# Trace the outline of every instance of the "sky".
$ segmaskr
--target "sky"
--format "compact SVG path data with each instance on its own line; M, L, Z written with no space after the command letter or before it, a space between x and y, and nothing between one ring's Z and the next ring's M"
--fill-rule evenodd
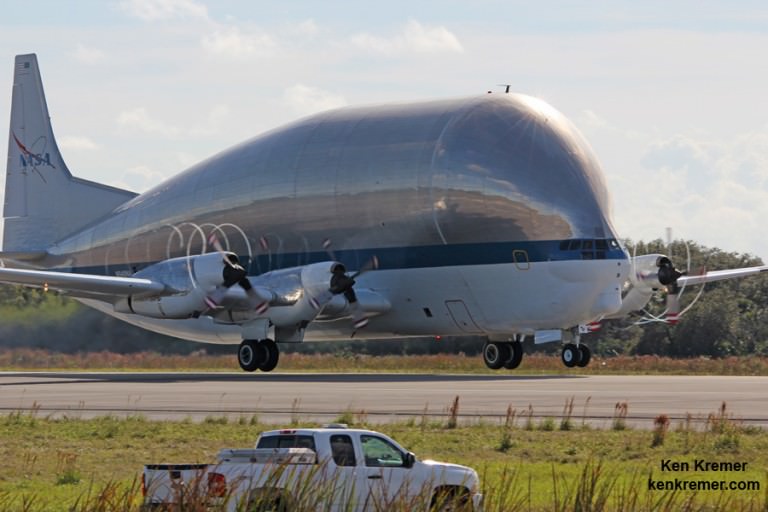
M621 238L636 240L664 239L667 226L675 236L731 252L748 253L768 259L768 3L761 1L666 1L522 2L514 0L357 2L353 1L134 0L61 2L57 0L5 1L0 18L0 100L0 123L8 127L14 55L37 53L55 135L68 167L76 176L140 192L231 145L306 115L338 106L448 98L504 91L498 84L511 84L511 90L540 97L570 118L591 144L601 163L612 198L614 224ZM0 152L7 154L7 139L1 138Z

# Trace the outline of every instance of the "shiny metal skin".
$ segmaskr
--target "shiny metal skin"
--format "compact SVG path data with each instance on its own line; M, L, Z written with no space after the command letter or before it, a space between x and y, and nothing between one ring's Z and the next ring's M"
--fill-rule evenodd
M371 251L377 251L384 269L472 263L463 254L455 255L456 246L471 252L495 252L498 243L553 241L576 239L616 239L609 221L609 201L601 171L588 145L561 114L536 98L513 93L411 104L341 109L319 114L255 137L201 163L123 205L101 221L57 243L49 252L65 256L74 271L127 275L167 258L206 251L205 236L217 229L229 247L250 265L250 275L329 259L322 241L332 239L334 256L357 269ZM564 259L559 247L549 244L525 256L537 260ZM620 257L617 245L613 246L607 257ZM429 248L422 256L413 247ZM438 250L450 244L454 252Z

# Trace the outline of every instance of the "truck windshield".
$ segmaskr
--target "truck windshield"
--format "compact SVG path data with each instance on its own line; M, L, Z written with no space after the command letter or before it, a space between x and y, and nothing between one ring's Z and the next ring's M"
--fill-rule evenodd
M311 435L279 435L263 436L258 440L257 448L309 448L316 452L314 437Z

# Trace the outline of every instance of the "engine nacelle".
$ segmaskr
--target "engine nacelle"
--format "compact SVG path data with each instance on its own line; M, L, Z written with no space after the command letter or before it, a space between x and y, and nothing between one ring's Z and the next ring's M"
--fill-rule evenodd
M315 319L323 305L333 297L330 291L331 270L338 263L330 261L307 265L296 269L302 293L295 295L296 300L293 304L282 307L271 308L269 313L270 319L276 327L290 327L309 322Z
M132 296L117 302L114 306L116 312L136 314L155 318L172 319L183 319L193 317L206 309L205 298L224 282L224 267L229 264L223 259L230 253L208 253L201 255L169 259L150 266L138 272L134 276L148 279L165 284L169 294L153 297L138 297Z
M679 274L673 267L668 257L660 254L649 254L634 257L632 261L632 272L624 287L621 306L619 310L604 318L621 318L633 312L643 310L651 299L655 291L672 283Z
M665 276L660 275L660 269L666 269L670 261L666 256L659 254L647 254L649 255L634 256L631 267L634 272L630 274L629 278L632 286L650 292L669 284Z
M333 297L329 290L332 275L331 271L337 263L332 261L328 261L297 267L287 268L269 272L252 279L251 281L255 288L261 288L269 290L273 296L267 315L272 324L278 327L296 327L314 320L322 307ZM252 310L248 311L222 311L215 320L226 323L244 323L262 315Z

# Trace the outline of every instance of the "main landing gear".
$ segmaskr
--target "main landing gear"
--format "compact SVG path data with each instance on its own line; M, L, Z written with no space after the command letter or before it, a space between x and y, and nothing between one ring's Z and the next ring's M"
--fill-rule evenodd
M581 343L577 345L573 343L568 343L562 348L561 359L564 365L569 368L574 366L583 367L587 366L591 358L591 352L588 346Z
M517 368L521 363L523 356L523 351L521 341L515 341L513 342L487 342L483 348L483 359L487 367L491 369L496 370L503 368L511 370Z
M262 340L245 340L241 342L238 351L238 362L241 368L246 371L252 372L258 369L265 372L271 371L277 366L279 358L279 350L276 343L271 339L267 338Z

